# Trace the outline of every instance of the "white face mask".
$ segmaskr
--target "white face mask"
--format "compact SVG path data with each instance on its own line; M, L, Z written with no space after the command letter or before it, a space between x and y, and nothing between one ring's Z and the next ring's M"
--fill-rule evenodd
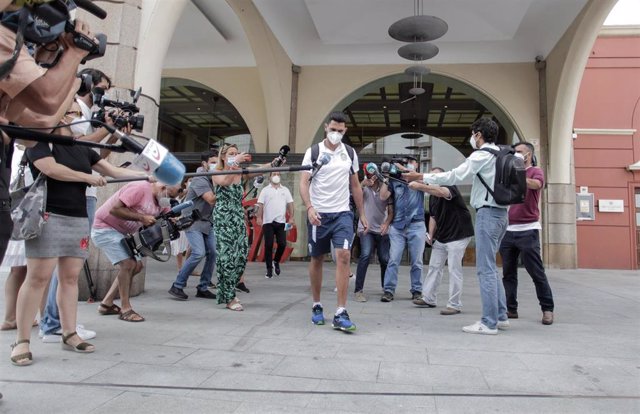
M280 176L276 175L277 176L272 176L271 178L271 182L276 185L278 185L279 184L281 179L280 180Z
M411 171L415 171L416 169L415 165L413 164L408 164L406 168Z
M473 134L470 138L469 142L470 142L471 147L475 150L478 149L477 144L477 142L475 138L475 134Z
M161 208L166 208L171 207L170 199L167 195L166 189L161 196L162 197L157 198L158 204Z
M331 143L331 144L336 145L340 143L342 139L343 136L344 135L339 132L335 131L331 131L327 133L327 137Z
M237 165L236 161L236 157L234 156L228 156L227 161L227 165L230 167L235 166Z
M217 163L212 163L214 164L210 164L209 169L209 171L214 171L216 169Z
M89 135L91 131L91 126L90 122L83 122L83 123L71 125L70 128L74 136L82 136ZM81 119L83 118L78 118L71 122L75 122L83 120Z

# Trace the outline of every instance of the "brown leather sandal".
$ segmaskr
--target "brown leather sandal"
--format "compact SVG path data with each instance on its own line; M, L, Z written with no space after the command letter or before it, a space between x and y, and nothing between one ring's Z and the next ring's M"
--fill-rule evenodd
M75 346L66 342L74 336L77 336L77 332L73 332L62 336L62 347L64 350L68 350L80 353L91 353L95 351L95 346L87 342L81 342Z
M98 312L102 315L119 315L121 311L121 309L118 305L114 304L113 304L109 306L102 303L99 304Z
M12 364L18 366L24 366L31 365L33 361L32 354L31 352L25 352L20 354L10 357ZM30 339L23 339L18 341L11 345L12 350L18 345L23 343L30 344Z
M124 321L131 322L141 322L145 321L145 318L140 315L132 309L124 313L120 314L119 319Z

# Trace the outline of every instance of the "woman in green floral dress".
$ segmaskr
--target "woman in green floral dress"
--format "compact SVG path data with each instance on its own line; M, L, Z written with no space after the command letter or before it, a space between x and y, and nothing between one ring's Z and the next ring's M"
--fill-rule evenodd
M248 246L247 233L244 218L244 210L242 205L243 189L241 184L242 174L213 176L213 181L216 185L216 205L213 213L216 238L216 269L218 280L217 300L219 304L224 303L229 310L240 311L244 310L235 293L235 288L245 269L248 253ZM239 153L236 144L222 146L216 169L221 170L236 170L240 169L239 165L250 160L250 155L245 153Z

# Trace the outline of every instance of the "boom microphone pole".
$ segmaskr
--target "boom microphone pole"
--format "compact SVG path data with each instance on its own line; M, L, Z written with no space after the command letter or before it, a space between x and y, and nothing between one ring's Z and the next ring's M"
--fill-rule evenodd
M184 178L206 176L252 174L254 173L261 174L273 172L295 172L299 171L312 170L314 166L308 165L300 165L298 166L272 167L248 169L250 168L244 168L236 170L225 170L205 172L188 173L184 174ZM107 184L114 183L118 183L134 181L143 181L147 179L146 177L132 176L134 177L127 177L107 180Z

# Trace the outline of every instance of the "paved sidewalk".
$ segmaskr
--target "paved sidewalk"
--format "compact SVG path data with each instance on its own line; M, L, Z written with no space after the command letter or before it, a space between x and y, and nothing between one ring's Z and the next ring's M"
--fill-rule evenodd
M402 267L396 298L392 303L380 303L379 268L371 265L365 289L370 301L356 304L350 292L348 310L359 330L351 335L332 330L330 324L320 327L310 324L311 306L306 263L285 263L282 275L269 280L264 278L263 264L250 264L246 275L251 294L238 293L247 310L234 313L210 300L195 298L196 277L190 279L187 302L172 300L167 292L175 275L175 265L150 261L145 293L133 299L134 308L148 319L142 323L129 323L97 314L97 304L79 304L79 322L98 332L95 354L82 355L61 350L58 344L43 344L32 331L34 363L31 367L13 367L9 360L9 344L15 339L15 331L0 332L0 378L0 413L286 413L480 413L491 412L518 413L640 413L640 272L581 270L548 272L556 301L556 322L543 327L532 282L523 270L520 280L520 319L511 321L511 329L496 336L467 335L460 330L480 317L480 299L474 268L465 268L464 309L460 315L442 316L438 312L446 302L447 280L440 286L440 307L426 310L412 306L408 289L408 267ZM326 264L323 294L325 317L329 318L336 305L333 290L333 265ZM2 272L0 281L3 285L7 272Z

